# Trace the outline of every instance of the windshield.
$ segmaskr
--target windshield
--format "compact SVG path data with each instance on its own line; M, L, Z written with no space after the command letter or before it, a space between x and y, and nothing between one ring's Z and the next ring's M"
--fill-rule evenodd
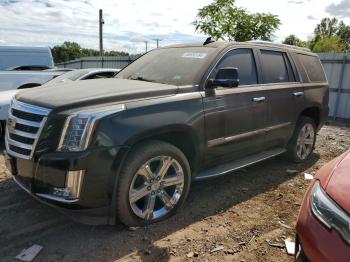
M210 58L210 55L217 49L206 47L190 47L186 48L173 48L157 49L150 52L140 58L128 66L115 76L116 78L129 79L175 85L179 86L196 84L196 78L207 62Z
M88 73L90 71L84 70L74 70L65 73L57 77L46 83L46 85L51 84L49 85L53 84L65 82L70 81L74 81L81 77L82 76Z

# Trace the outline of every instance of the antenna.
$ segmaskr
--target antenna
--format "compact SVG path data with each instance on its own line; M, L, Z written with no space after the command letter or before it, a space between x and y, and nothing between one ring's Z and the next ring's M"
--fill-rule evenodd
M215 40L212 40L212 37L208 37L203 44L204 45L205 45L215 42Z

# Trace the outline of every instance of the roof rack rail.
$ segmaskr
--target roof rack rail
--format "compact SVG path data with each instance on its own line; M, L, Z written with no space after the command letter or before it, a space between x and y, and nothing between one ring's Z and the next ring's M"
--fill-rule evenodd
M312 51L308 48L300 47L291 45L276 43L268 41L256 40L251 40L253 41L248 41L249 43L264 44L272 46L288 48L297 50L308 51L306 52L310 52Z

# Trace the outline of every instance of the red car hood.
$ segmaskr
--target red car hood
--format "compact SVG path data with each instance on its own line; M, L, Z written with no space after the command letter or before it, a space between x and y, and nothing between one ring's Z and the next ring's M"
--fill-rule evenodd
M320 170L317 176L328 195L340 206L346 211L350 214L350 151L347 152L332 161Z

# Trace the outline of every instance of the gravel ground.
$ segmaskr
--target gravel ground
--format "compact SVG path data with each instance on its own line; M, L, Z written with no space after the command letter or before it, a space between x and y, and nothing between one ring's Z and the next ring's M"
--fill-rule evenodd
M133 231L122 226L87 226L74 223L54 210L35 201L13 183L4 166L3 156L0 156L0 261L17 261L13 258L23 249L35 244L43 245L43 249L34 261L127 261L131 260L138 261L280 261L293 261L293 257L287 255L283 247L284 239L289 238L294 239L294 227L303 197L309 182L304 180L303 172L314 174L322 165L339 155L350 147L350 126L335 123L326 126L320 131L315 152L306 164L293 164L280 157L266 161L223 177L193 184L188 200L183 209L175 216L166 221ZM287 174L286 169L299 170L295 175ZM280 244L281 247L272 246L268 243Z

